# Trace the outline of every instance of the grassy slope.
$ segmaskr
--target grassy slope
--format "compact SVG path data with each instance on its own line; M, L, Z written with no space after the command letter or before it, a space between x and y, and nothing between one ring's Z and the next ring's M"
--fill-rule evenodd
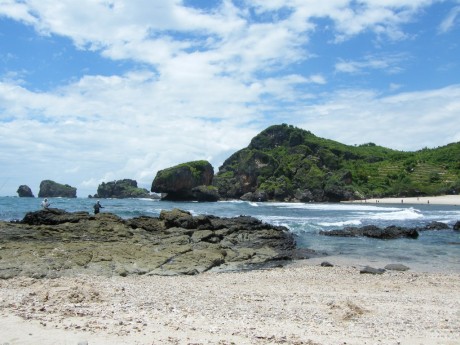
M355 196L365 197L436 195L460 191L460 142L433 149L424 149L414 152L405 152L393 150L370 143L358 146L345 145L335 141L318 137L307 131L283 124L269 127L254 138L248 147L232 155L219 170L217 176L228 180L245 174L254 174L257 178L257 189L262 189L270 192L272 197L276 194L275 190L282 191L281 195L291 195L298 189L341 189L351 191ZM351 176L351 182L343 177Z

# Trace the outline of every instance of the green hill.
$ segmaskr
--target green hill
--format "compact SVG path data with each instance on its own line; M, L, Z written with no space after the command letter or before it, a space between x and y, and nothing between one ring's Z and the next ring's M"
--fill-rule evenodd
M269 127L252 139L248 147L235 153L225 161L214 178L214 184L223 198L241 198L249 200L261 200L338 201L373 197L434 195L458 193L460 189L460 142L433 149L424 149L414 152L397 151L370 143L357 146L346 145L335 141L318 137L308 131L284 124Z

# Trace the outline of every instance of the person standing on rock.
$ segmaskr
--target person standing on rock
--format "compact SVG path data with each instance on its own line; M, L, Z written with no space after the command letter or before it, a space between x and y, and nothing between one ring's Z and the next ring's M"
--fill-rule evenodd
M48 209L50 205L50 203L49 203L47 198L46 198L42 201L41 205L42 209Z
M102 204L101 206L99 199L96 203L96 205L95 203L93 207L94 209L94 214L98 214L99 213L101 208L103 208Z

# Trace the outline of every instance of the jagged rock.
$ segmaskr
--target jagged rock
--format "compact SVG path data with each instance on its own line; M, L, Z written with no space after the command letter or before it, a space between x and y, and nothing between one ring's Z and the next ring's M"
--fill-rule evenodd
M33 198L34 196L32 192L32 191L29 186L25 185L20 185L18 188L17 192L19 197L31 197Z
M453 230L458 231L460 230L460 221L458 221L454 224L453 229Z
M193 216L188 212L176 209L171 211L162 211L159 218L144 216L126 220L109 213L91 215L86 212L69 213L57 208L28 213L21 222L0 222L0 242L2 246L2 257L0 261L0 279L6 279L18 276L25 276L37 278L52 278L79 274L112 275L155 274L162 275L195 274L210 270L220 271L237 270L269 266L271 263L294 259L296 253L294 237L286 228L263 223L256 218L243 216L231 218L224 218L203 215Z
M39 192L38 197L42 198L47 197L59 197L76 198L77 189L67 184L60 184L50 180L43 180L40 184L40 188Z
M152 184L151 191L157 193L164 193L163 199L167 200L178 201L194 200L203 201L216 201L219 197L216 189L212 185L214 172L212 166L208 161L194 161L182 164L166 169L158 171Z
M97 198L150 198L151 196L148 190L143 188L138 188L137 181L129 179L124 179L122 180L113 181L106 183L102 183L98 186L97 193L92 197Z
M447 224L440 222L434 221L430 223L422 228L422 230L445 230L449 229L449 226Z
M191 189L191 195L193 196L193 200L200 201L206 201L213 202L218 201L220 197L217 188L213 186L207 185L201 185Z
M321 231L320 232L321 235L331 236L346 237L368 237L380 239L393 239L405 237L415 239L419 236L417 229L410 228L406 228L394 226L390 226L385 228L380 228L371 224L370 226L356 227L347 227L341 230Z

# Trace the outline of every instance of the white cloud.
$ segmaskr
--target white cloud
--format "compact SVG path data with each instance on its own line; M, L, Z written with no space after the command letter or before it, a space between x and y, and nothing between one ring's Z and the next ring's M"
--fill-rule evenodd
M449 13L441 23L439 26L439 30L441 33L445 33L453 29L455 25L456 25L458 21L458 17L460 16L460 6L455 6Z
M90 50L112 60L128 60L139 64L130 71L120 75L86 75L63 84L57 89L41 92L31 90L20 80L25 76L10 73L0 83L0 162L8 162L8 173L32 187L47 178L77 186L81 197L95 193L99 182L125 178L136 178L140 185L148 188L157 170L189 160L209 159L216 169L230 154L247 145L252 137L266 126L281 121L303 126L318 135L354 144L370 141L396 148L420 148L434 142L447 142L460 136L452 124L458 114L459 86L418 93L400 94L392 98L380 96L374 92L353 90L313 95L311 89L329 84L328 76L308 66L299 72L290 66L307 62L313 55L308 44L311 36L318 28L318 19L329 20L336 43L369 30L384 39L396 40L407 37L401 26L412 20L414 15L431 1L402 0L370 1L329 0L320 2L312 0L260 0L240 2L223 1L207 12L186 6L179 0L150 1L32 0L15 1L3 0L0 4L0 14L31 25L42 35L58 35L70 38L79 49ZM336 72L353 73L375 70L397 73L407 56L376 54L357 59L340 60L335 66ZM430 131L435 123L445 138L435 141ZM421 122L417 129L412 128L413 118L417 116ZM397 134L393 128L404 128ZM261 15L256 21L253 12ZM438 109L443 112L435 119Z
M365 57L360 61L348 61L341 59L335 65L335 71L337 72L354 74L361 73L365 73L369 70L382 70L386 73L390 74L394 74L402 72L404 70L401 66L402 63L409 59L406 54L400 54L394 55L395 54L391 55L380 56L370 55Z
M460 85L453 85L448 87L432 90L401 93L391 96L381 96L377 93L366 90L343 90L327 96L323 101L316 105L298 109L296 115L298 119L297 124L303 128L307 129L319 136L336 140L350 145L371 142L394 149L405 150L418 150L424 147L434 147L460 141L460 129L456 126L460 104Z

